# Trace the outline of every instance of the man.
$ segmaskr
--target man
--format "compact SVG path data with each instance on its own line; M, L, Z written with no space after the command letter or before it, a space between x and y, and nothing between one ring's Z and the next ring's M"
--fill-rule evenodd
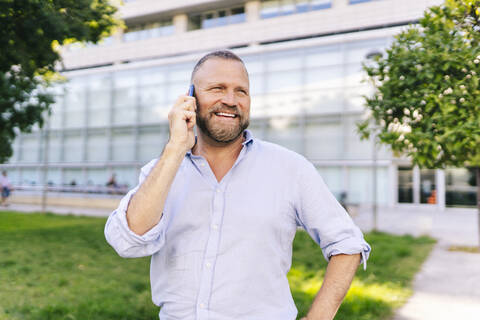
M297 312L290 291L286 275L291 265L292 243L298 225L302 226L321 247L329 263L324 282L308 314L306 319L332 319L349 287L360 261L366 262L370 249L359 230L328 190L314 167L302 156L276 145L256 139L247 129L249 122L250 102L248 73L241 59L229 51L217 51L204 56L193 69L191 81L195 89L195 97L180 96L169 113L170 138L159 159L153 160L141 170L139 185L128 193L108 219L105 230L106 239L122 257L152 256L150 276L153 302L160 307L160 320L186 319L233 320L291 320L296 318ZM197 124L197 137L193 132Z
M0 204L3 206L8 206L7 200L10 195L12 188L11 184L7 176L7 172L3 169L2 174L0 177L1 197L1 202Z

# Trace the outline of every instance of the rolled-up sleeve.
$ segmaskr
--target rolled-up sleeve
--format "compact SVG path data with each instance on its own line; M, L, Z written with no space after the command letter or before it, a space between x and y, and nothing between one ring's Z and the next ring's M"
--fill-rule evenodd
M338 202L333 195L328 189L323 180L313 165L308 162L300 171L297 182L297 195L296 214L297 224L305 229L313 240L321 247L324 257L329 261L331 256L341 254L361 254L361 262L366 270L366 262L371 251L371 247L364 239L362 232L354 223L346 211Z
M107 241L121 257L129 258L149 256L158 251L163 245L165 241L165 235L166 223L164 217L151 229L146 233L140 236L135 233L129 228L126 216L127 209L130 201L133 196L137 191L157 161L153 160L141 169L138 185L127 193L121 200L118 208L111 213L106 223L104 232Z

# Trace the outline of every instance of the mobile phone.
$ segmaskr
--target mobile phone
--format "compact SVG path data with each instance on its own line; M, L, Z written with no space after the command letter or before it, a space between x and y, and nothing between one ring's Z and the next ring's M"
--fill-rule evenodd
M192 96L193 98L194 94L194 86L192 83L189 88L188 95L188 96Z

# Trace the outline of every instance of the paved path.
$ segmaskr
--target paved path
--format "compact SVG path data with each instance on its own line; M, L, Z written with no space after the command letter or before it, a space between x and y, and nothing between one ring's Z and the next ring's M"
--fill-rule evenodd
M428 234L438 239L438 243L435 247L419 273L415 277L413 289L414 293L407 303L399 309L393 319L398 320L480 320L480 254L447 251L451 245L465 245L474 246L478 244L477 215L476 210L466 209L448 209L444 212L439 212L432 210L413 210L406 208L393 210L380 212L378 218L378 229L398 234L403 234L407 233L415 235ZM371 229L373 224L372 214L362 211L355 219L362 229L367 230Z
M75 207L51 206L47 206L45 211L54 213L59 214L66 214L79 215L101 217L107 217L112 211L105 209L89 208ZM41 205L19 204L10 204L8 207L0 206L0 211L4 210L6 211L33 212L41 212Z
M476 320L480 319L480 254L446 251L447 247L440 244L434 248L432 253L423 266L421 272L417 274L414 283L414 294L404 306L398 310L394 320L457 320Z

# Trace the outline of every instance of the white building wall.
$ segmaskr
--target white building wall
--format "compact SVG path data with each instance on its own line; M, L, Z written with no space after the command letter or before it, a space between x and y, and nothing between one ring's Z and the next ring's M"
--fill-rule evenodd
M376 28L386 25L393 25L416 20L421 17L426 7L444 2L439 0L385 0L362 3L354 5L336 5L329 9L321 10L266 19L259 19L246 23L233 24L218 28L196 30L179 34L124 43L117 43L107 46L86 48L82 50L72 51L64 50L62 54L64 69L73 69L103 65L120 62L157 58L194 52L203 52L219 48L226 48L258 43L305 37L321 34L339 33L368 28ZM197 7L203 4L226 4L231 2L211 1L183 1L162 1L142 0L127 4L122 13L126 19L131 19L134 15L140 15L144 12L165 12L165 10L177 10L189 8L192 3L197 3Z

